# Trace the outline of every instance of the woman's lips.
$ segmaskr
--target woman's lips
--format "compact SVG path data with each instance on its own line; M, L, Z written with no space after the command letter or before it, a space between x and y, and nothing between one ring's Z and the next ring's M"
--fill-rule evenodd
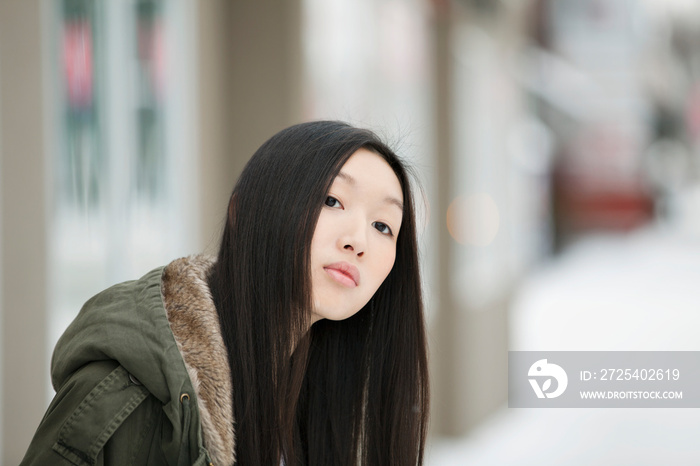
M346 262L337 262L324 267L324 270L336 281L344 286L352 288L358 286L360 275L358 269L354 266Z

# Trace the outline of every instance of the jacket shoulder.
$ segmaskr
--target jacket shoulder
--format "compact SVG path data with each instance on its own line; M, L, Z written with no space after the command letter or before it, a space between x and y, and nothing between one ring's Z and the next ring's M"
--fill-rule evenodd
M88 300L57 342L52 359L52 382L56 392L81 368L95 361L108 360L116 361L142 381L155 396L165 403L169 401L169 374L181 378L187 375L171 333L161 298L161 283L162 267L153 270L138 280L120 283L105 290Z
M59 389L40 424L22 462L22 466L51 464L60 465L133 464L134 459L148 449L147 434L157 422L154 398L144 403L149 397L149 392L117 362L105 360L90 363L77 370ZM119 439L119 448L108 448L111 456L118 452L118 458L105 462L105 451L114 437ZM130 422L125 427L125 421L135 414L140 418L136 423ZM132 424L139 425L137 429L127 427Z

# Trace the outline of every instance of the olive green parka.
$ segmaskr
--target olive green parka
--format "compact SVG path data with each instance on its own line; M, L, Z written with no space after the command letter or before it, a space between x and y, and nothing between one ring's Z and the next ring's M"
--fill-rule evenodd
M52 383L57 393L38 428L21 465L173 466L196 465L232 465L234 461L235 435L233 426L231 377L226 349L221 336L218 317L205 279L213 261L203 256L191 256L152 271L140 279L115 285L89 300L58 342L52 358Z

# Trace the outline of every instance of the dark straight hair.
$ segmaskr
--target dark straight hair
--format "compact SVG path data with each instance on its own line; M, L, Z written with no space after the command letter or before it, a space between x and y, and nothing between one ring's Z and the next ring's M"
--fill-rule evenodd
M219 317L231 369L237 464L278 466L283 458L286 465L422 465L427 426L429 393L426 340L421 293L414 207L409 180L404 163L374 133L339 122L320 121L295 125L276 134L256 151L243 171L233 191L218 258L210 273L209 283ZM393 269L368 304L353 316L342 321L318 320L307 333L311 307L310 247L316 224L331 184L348 158L361 147L381 155L394 171L402 187L404 208Z

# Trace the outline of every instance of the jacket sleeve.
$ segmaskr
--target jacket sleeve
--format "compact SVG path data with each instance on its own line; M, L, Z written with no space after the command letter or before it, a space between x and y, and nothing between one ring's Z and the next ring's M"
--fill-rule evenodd
M56 394L39 426L20 466L49 465L65 466L70 465L88 466L99 465L108 466L134 464L147 464L153 452L149 451L157 428L158 418L157 400L122 367L115 361L97 361L84 366L69 378Z

